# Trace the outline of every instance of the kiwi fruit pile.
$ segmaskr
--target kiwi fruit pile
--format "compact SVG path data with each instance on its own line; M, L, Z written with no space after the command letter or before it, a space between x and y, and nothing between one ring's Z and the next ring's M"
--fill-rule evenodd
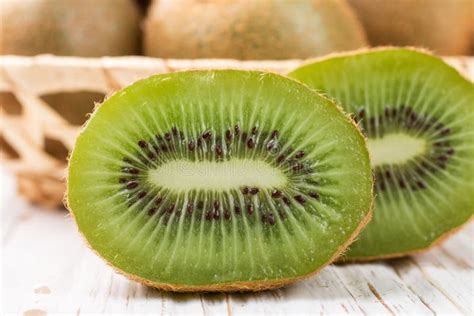
M177 291L217 291L258 290L282 286L312 274L333 260L344 250L370 218L373 204L373 181L366 140L349 116L345 115L333 102L294 80L279 75L255 71L223 70L201 70L158 75L139 81L110 97L97 108L78 137L69 162L67 203L79 229L93 250L119 271L133 279L158 288Z
M343 260L366 260L375 258L400 256L424 250L435 244L472 218L474 209L474 84L466 79L439 58L418 50L399 48L382 48L372 50L336 55L303 65L288 75L333 98L347 111L351 113L368 140L371 162L375 178L376 200L373 219L346 253Z
M144 50L146 55L167 58L229 58L247 60L305 58L322 55L333 51L350 50L367 46L365 32L352 10L345 0L306 0L290 1L260 0L256 1L240 0L158 0L153 2L148 12L144 30Z
M474 0L398 0L394 1L386 0L349 0L350 4L365 28L370 45L383 45L422 46L443 55L469 55L471 42L474 44Z
M89 57L102 56L135 55L140 52L140 37L139 20L140 16L138 7L133 0L30 0L26 1L0 1L0 31L1 37L0 54L33 55L47 53L59 55L69 55Z

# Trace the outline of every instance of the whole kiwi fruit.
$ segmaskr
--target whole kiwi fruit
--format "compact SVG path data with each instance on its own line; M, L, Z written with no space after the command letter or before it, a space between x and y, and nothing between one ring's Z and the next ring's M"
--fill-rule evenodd
M110 56L139 54L140 48L139 11L133 0L69 0L65 1L55 0L41 0L15 1L0 1L0 31L1 37L0 54L33 55L47 53L59 55L71 55L88 57L110 55Z
M424 47L444 55L463 55L469 53L471 37L471 32L474 26L474 0L398 0L394 1L380 0L348 0L356 12L366 31L370 44L375 45L395 45Z
M259 290L283 286L314 273L337 257L347 246L370 218L373 200L372 191L373 181L365 139L352 121L334 103L293 80L274 74L252 71L224 70L201 70L158 75L139 81L110 97L96 109L77 140L69 162L67 202L80 231L94 251L118 270L133 279L158 288L176 291L218 291Z
M271 0L248 1L241 0L161 0L154 1L149 11L145 26L144 42L146 55L169 58L229 58L247 60L302 58L321 55L334 51L348 50L366 46L365 34L359 22L345 0L300 0L296 1L286 0L277 1Z
M440 59L423 51L401 48L381 48L372 50L337 55L312 62L293 71L290 75L311 87L337 100L347 111L351 112L367 137L373 170L375 175L376 203L373 219L346 253L343 260L365 260L406 255L425 250L441 241L472 218L474 209L474 84Z

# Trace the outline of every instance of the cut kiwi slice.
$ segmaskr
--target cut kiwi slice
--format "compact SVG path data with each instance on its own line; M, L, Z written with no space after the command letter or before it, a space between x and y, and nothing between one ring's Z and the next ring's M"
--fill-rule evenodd
M67 201L80 231L94 250L114 267L131 278L155 287L177 291L256 290L281 286L313 273L336 258L347 246L370 217L372 201L372 175L365 139L350 119L330 101L295 81L275 74L232 70L194 71L154 76L136 83L112 96L97 109L78 138L70 160Z
M339 101L346 110L352 112L367 137L372 158L372 166L376 179L376 204L374 218L345 255L345 259L368 259L401 256L426 249L469 220L474 213L474 85L437 57L413 49L393 48L382 48L376 50L346 54L320 60L297 69L289 75Z

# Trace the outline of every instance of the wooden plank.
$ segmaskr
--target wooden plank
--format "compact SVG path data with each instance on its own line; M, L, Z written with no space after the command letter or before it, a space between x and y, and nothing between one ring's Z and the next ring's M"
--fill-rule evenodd
M472 246L465 241L472 237L473 224L469 225L444 246L438 248L427 254L408 259L361 264L345 264L328 267L317 276L286 288L258 293L228 294L179 294L162 292L142 286L117 274L99 258L85 247L70 218L63 213L55 213L29 208L14 211L24 219L17 224L14 233L4 247L2 288L9 290L3 293L4 313L21 313L29 311L43 311L47 313L151 313L165 315L229 315L252 314L276 315L352 314L397 314L472 313L472 265L457 262L457 253L472 253Z

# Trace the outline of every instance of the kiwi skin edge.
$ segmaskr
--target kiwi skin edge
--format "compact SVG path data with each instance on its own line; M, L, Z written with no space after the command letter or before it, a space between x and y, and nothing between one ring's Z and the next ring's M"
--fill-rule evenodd
M217 284L192 286L188 286L184 284L163 283L159 283L134 275L130 274L115 266L104 258L99 252L94 249L80 230L73 212L69 205L68 193L67 189L63 201L64 205L69 212L82 239L87 247L115 271L131 280L156 289L175 292L254 292L278 288L285 286L310 277L316 274L328 265L338 260L344 252L354 241L363 229L370 221L372 217L375 204L374 187L374 182L372 180L370 209L353 232L350 237L334 254L326 263L314 271L304 275L293 278L287 278L270 280L250 281L228 282ZM360 130L357 124L350 115L345 112L335 101L315 91L314 89L308 88L314 93L320 95L329 100L331 104L337 108L358 131L360 136L363 140L369 156L369 161L371 159L367 143L367 138ZM93 113L90 114L88 119L83 125L77 136L81 134L90 120L95 114L96 109L100 106L100 103L96 103ZM103 102L121 91L120 89L104 99ZM68 156L68 163L75 149L74 147ZM68 173L66 173L66 187L69 188L68 183ZM286 77L285 78L301 84L298 80ZM280 76L282 75L268 70L267 72ZM238 70L231 68L227 68L224 70ZM180 72L193 72L192 71L177 71ZM197 72L202 70L193 70Z
M460 225L442 234L428 246L424 248L418 248L403 252L377 256L367 256L346 258L342 255L334 261L336 263L365 262L399 258L423 253L428 251L443 243L450 237L472 222L474 222L474 214L470 218ZM441 58L428 49L419 47L407 46L381 46L373 48L363 48L347 52L337 52L307 60L298 67L322 61L336 57L357 55L361 53L384 51L390 49L399 49L401 48L418 52L429 54L433 57L442 60ZM461 76L471 81L473 81L454 67L453 69ZM331 95L323 94L329 98L341 108L338 101L330 96ZM371 160L371 155L369 151L369 157Z

